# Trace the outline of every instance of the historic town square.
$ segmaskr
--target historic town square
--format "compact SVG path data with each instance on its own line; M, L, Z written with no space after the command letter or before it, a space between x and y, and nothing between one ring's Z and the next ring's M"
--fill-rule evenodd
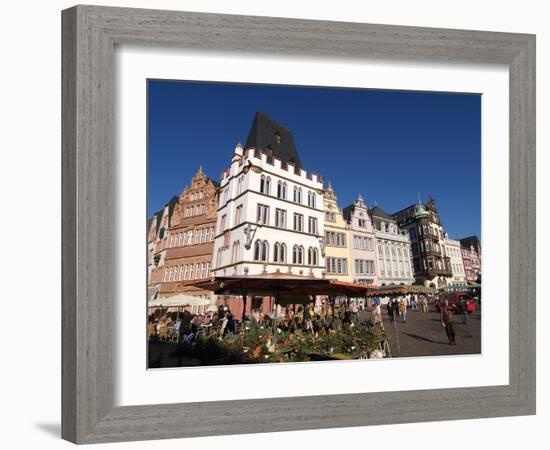
M481 354L481 250L479 217L454 211L442 198L461 203L455 189L470 181L463 178L457 186L453 167L442 167L447 173L444 184L421 161L409 171L410 192L391 189L391 180L398 176L392 167L385 169L392 204L401 206L384 209L384 189L377 190L375 199L370 194L370 173L381 168L366 169L349 203L340 204L339 186L350 196L336 154L334 167L325 167L323 175L317 173L316 159L302 157L299 138L280 119L256 109L242 143L237 140L246 130L233 130L233 148L218 148L213 155L195 155L193 173L184 180L171 163L167 169L180 182L180 195L154 196L163 207L152 210L147 224L148 276L147 308L148 368L256 363L298 362L473 354ZM433 177L433 191L423 195L413 188L415 179ZM449 235L443 211L448 211L456 230L474 231L465 235ZM221 175L214 178L208 170L211 159L224 162ZM150 110L150 129L156 123ZM152 173L159 180L169 175ZM328 171L334 171L338 186Z

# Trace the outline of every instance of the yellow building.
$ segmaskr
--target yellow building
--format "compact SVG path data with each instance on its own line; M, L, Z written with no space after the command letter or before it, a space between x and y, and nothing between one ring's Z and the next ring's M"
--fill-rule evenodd
M324 239L326 267L326 277L343 281L352 281L351 261L349 235L348 226L343 217L342 212L337 203L337 198L330 183L324 194L324 210L325 214L324 225L325 234Z

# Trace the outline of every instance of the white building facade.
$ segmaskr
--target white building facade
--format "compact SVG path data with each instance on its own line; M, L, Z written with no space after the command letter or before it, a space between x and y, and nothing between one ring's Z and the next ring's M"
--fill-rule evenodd
M353 204L343 209L344 217L348 224L349 228L349 234L351 271L354 283L373 285L378 285L376 261L375 235L371 219L368 213L368 207L360 194Z
M281 150L271 148L271 143L262 148L248 147L244 150L239 144L235 149L230 168L223 173L220 183L216 233L214 244L212 274L218 276L247 275L273 273L284 273L322 278L325 270L325 259L323 253L324 219L322 178L301 168L293 142L284 147L281 141L292 139L290 132L269 118L256 116L251 135L256 125L264 134L274 130L274 143L281 143ZM257 143L249 136L248 142Z
M450 266L452 273L452 277L448 281L448 285L462 285L466 283L466 275L462 257L461 246L461 241L450 239L446 236L441 242L444 255L445 256L450 258Z
M409 236L407 232L399 228L395 220L388 214L378 207L374 207L368 211L372 219L376 241L376 256L378 272L378 282L380 286L397 285L411 285L414 281L414 277L411 260L411 244Z

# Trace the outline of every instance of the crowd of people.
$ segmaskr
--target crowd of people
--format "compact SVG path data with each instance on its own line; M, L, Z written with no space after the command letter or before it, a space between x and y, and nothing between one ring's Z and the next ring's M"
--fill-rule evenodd
M169 312L166 310L159 309L149 316L148 331L149 339L158 339L164 341L169 341L182 343L185 342L191 342L197 335L203 333L207 335L213 324L213 314L210 312L202 314L193 314L191 311L191 305L185 305L182 312Z
M242 331L242 326L257 324L269 327L276 325L280 330L293 332L299 330L316 335L321 332L328 333L360 325L379 327L383 328L382 308L385 304L388 320L392 323L398 320L406 324L409 310L427 313L432 302L438 303L441 323L445 330L450 345L457 345L454 329L454 319L448 301L438 294L408 293L393 295L373 295L359 301L352 299L338 300L326 298L322 300L304 305L276 305L267 313L253 307L250 313L244 317L244 323L236 319L232 311L225 305L219 305L217 311L200 314L192 314L190 305L185 305L182 312L170 312L161 309L149 316L149 338L182 343L192 342L198 335L213 335L223 338L230 333L236 334ZM468 314L467 306L464 300L457 307L464 324L466 323Z

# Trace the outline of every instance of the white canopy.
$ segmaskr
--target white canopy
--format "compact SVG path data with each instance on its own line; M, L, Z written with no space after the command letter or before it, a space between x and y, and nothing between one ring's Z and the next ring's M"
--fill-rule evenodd
M213 304L213 300L209 298L197 297L182 294L178 294L172 296L154 299L149 301L148 308L164 306L162 307L175 307L188 305L193 306L205 306Z

